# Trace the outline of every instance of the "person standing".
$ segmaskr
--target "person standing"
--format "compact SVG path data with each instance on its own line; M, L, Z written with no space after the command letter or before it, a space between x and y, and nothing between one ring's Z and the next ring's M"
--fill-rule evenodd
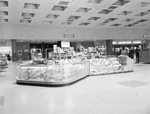
M132 59L134 59L134 50L132 46L131 49L129 51L129 57Z
M139 63L139 55L140 47L136 49L136 63Z

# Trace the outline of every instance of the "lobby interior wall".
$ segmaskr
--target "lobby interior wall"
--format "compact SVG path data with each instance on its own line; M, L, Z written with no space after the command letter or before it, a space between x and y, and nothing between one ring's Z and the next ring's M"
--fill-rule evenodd
M60 27L36 26L29 26L25 25L23 26L17 25L15 26L1 26L1 30L0 33L1 39L25 39L30 40L35 39L40 40L38 39L45 40L69 40L73 41L78 40L94 40L111 39L142 39L144 34L150 34L150 32L149 30L135 29L112 29L92 28L78 28L64 27ZM74 37L75 38L64 38L64 34L72 35L73 33Z

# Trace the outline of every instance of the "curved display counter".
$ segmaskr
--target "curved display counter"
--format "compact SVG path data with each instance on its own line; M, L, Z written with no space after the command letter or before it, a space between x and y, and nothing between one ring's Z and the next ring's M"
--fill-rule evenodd
M18 84L28 84L37 85L56 86L61 86L71 84L76 82L88 76L101 75L107 74L122 73L129 72L133 71L133 60L129 58L126 56L115 57L107 56L108 57L95 58L87 59L83 60L80 58L60 60L53 60L47 61L47 64L43 65L45 64L29 63L20 65L18 71L18 76L16 79Z
M99 75L110 74L123 73L128 72L132 72L133 70L133 60L131 59L127 56L113 57L108 57L110 56L104 58L100 58L92 59L90 61L90 75Z
M77 81L87 77L89 74L89 61L82 61L79 63L71 64L64 64L46 65L20 65L19 71L19 75L16 79L18 84L29 84L48 85L53 86L53 85L57 86L62 85L66 85L71 84L77 82Z

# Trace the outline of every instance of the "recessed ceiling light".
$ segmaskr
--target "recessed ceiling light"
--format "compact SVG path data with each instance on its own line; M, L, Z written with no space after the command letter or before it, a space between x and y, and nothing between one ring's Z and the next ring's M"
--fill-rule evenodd
M45 17L48 18L53 18L54 19L58 17L60 15L50 14L49 14Z
M84 22L79 24L80 25L85 25L85 26L90 24L91 23Z
M0 7L8 7L8 1L0 1Z
M27 3L25 3L24 6L24 8L31 9L38 9L39 5L39 4Z
M84 13L86 13L92 9L90 8L81 8L77 10L77 12Z
M1 22L8 22L8 19L0 19Z
M59 5L68 5L70 3L66 1L61 1L60 0Z
M132 27L133 25L134 24L129 24L124 27Z
M150 13L150 10L147 10L148 13Z
M144 16L150 13L147 12L142 12L136 15L134 16Z
M137 7L144 7L150 4L150 2L142 2L138 4Z
M82 16L71 16L67 19L72 20L76 20L80 18Z
M97 20L101 17L91 17L87 20L92 20L90 21L94 20Z
M31 23L33 21L31 20L22 20L24 19L20 20L20 23Z
M138 21L136 22L145 22L149 20L147 19L142 19Z
M114 24L110 26L116 26L114 27L119 26L122 24Z
M102 2L104 0L89 0L88 3L93 3L98 4Z
M126 19L121 22L129 22L135 19Z
M114 21L118 19L119 18L108 18L110 19L106 19L103 23L109 23L110 21Z
M44 21L42 22L52 24L54 22L52 21Z
M26 18L33 17L34 17L35 13L22 13L22 17L28 17Z
M63 22L62 25L69 25L73 22L70 21L66 21L68 22Z
M116 9L118 7L116 6L111 6L107 9Z
M31 17L23 17L23 19L30 20L31 20Z
M131 11L124 11L118 14L119 15L127 15L133 12Z
M8 11L0 11L0 16L8 16Z
M112 12L114 10L103 9L105 10L100 11L99 14L108 14Z
M113 5L122 6L128 3L129 2L131 1L128 0L119 0L112 4Z
M63 11L68 7L66 6L56 6L56 5L51 9L54 11Z

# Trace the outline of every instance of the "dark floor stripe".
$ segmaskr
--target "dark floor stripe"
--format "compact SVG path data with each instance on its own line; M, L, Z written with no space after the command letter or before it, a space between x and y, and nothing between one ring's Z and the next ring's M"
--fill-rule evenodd
M5 97L4 96L0 96L0 106L4 106L4 101Z

